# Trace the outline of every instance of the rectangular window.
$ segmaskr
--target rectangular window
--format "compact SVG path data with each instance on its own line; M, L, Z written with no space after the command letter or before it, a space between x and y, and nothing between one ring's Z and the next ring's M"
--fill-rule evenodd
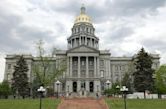
M102 69L100 72L100 77L104 77L104 71Z
M85 66L85 61L81 61L81 65L84 66Z
M77 61L74 61L73 65L74 63L75 67L77 65Z
M78 75L77 70L74 70L73 73L73 77L77 77Z
M93 66L93 61L89 61L89 65L92 66Z
M86 73L85 70L82 70L81 73L81 77L86 77Z
M115 65L115 69L117 72L118 69L118 65Z
M8 69L11 69L11 64L8 64Z
M7 80L11 80L11 75L9 74L7 74Z
M94 71L93 70L89 70L89 77L94 77Z
M104 60L100 60L100 66L104 66Z

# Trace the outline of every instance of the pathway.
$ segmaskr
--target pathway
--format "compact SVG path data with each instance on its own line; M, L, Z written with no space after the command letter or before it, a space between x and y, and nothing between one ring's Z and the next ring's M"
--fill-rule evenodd
M98 99L98 100L90 98L74 98L70 99L62 99L62 100L59 106L58 105L58 109L109 109L104 100L105 99Z

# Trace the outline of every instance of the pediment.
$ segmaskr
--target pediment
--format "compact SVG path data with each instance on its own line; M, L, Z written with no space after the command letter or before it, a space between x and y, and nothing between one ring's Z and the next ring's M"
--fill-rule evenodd
M74 53L99 53L99 50L89 47L85 45L80 45L82 46L79 46L75 48L73 48L67 51L67 52Z

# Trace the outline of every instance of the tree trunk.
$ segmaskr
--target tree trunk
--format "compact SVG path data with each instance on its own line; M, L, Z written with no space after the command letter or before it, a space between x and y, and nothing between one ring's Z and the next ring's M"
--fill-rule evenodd
M144 90L144 99L146 99L146 94Z
M158 98L161 99L161 95L162 94L158 93Z

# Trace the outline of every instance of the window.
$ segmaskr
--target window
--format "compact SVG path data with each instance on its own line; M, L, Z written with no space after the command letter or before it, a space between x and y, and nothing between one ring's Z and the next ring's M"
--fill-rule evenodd
M77 70L74 70L73 73L73 77L77 77L78 75L77 74Z
M7 74L7 80L10 80L11 79L11 75L9 74Z
M8 69L11 69L11 64L8 64Z
M118 70L118 66L116 64L115 66L115 70Z
M82 70L81 73L81 77L86 77L86 73L85 70Z
M81 61L81 65L84 66L85 66L85 61Z
M84 88L85 90L85 82L83 80L81 83L81 88Z
M100 60L100 66L104 66L104 60Z
M100 77L104 77L104 71L102 69L100 72Z
M89 72L89 77L94 77L94 72L95 71L91 70Z
M73 65L74 63L75 67L77 65L77 61L74 61Z
M93 66L93 61L89 61L89 65L92 66Z

